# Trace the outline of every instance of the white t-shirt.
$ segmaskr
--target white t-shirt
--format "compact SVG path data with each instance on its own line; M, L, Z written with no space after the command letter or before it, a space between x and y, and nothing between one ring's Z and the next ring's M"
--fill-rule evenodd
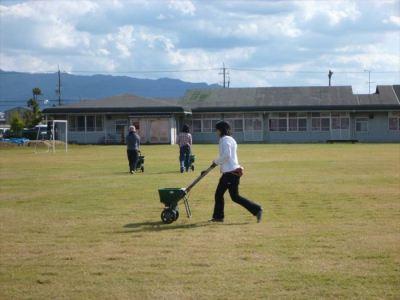
M221 173L224 173L233 171L240 167L239 162L238 164L237 149L237 144L235 140L230 136L225 136L219 139L219 157L214 160L215 164L220 165L220 169Z

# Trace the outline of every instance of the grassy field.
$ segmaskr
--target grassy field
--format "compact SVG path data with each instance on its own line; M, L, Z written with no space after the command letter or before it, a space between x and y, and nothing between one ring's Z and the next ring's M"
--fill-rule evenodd
M157 188L186 186L214 158L217 149L215 145L194 146L197 159L195 173L178 174L177 148L173 146L143 146L143 152L146 156L145 174L128 175L124 146L72 146L68 154L33 154L32 149L0 149L0 253L0 299L259 299L263 298L302 299L325 298L400 299L400 144L375 145L240 145L239 156L246 173L241 182L242 194L262 204L265 212L263 222L258 225L253 217L226 197L226 222L222 224L207 224L212 211L214 191L219 174L216 170L195 187L190 195L193 217L187 220L182 206L180 220L170 225L160 224L161 205L158 196Z

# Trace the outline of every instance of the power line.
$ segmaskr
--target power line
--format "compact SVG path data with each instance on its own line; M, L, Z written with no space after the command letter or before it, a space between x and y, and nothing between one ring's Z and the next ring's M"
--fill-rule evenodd
M318 71L304 70L306 71L300 70L284 70L264 69L263 69L241 68L239 68L233 67L228 69L236 71L254 72L275 73L292 73L313 74L326 74L326 71ZM364 70L360 71L352 70L345 70L341 71L335 71L335 73L339 73L344 74L344 73L353 74L364 74L367 72ZM400 73L400 70L396 71L378 71L370 70L371 73Z
M119 71L99 70L71 70L67 72L62 70L61 73L65 73L70 74L77 73L106 74L137 74L160 73L175 73L194 72L215 71L221 68L206 68L202 69L170 69L148 70L123 70ZM15 73L28 73L33 75L37 73L33 73L21 71L15 72L17 71L4 71L0 73L0 75L15 75ZM59 72L49 71L40 71L39 73L53 74Z
M80 70L60 71L60 73L65 73L69 74L80 73L103 74L139 74L162 73L173 73L196 72L200 72L221 70L221 68L214 67L216 68L190 69L169 69L147 70L123 70L119 71L99 70ZM234 71L253 72L278 73L291 73L314 74L326 74L326 71L314 70L294 70L272 69L246 68L232 67L224 67L226 72L230 70ZM334 72L337 74L339 73L342 74L346 73L351 74L362 74L367 72L364 70L339 70ZM390 70L386 71L380 70L371 70L371 73L390 74L400 73L400 70ZM33 75L38 73L32 73L21 71L1 71L0 75L15 75L15 73L28 73ZM59 72L49 71L40 71L39 73L46 73L53 74Z

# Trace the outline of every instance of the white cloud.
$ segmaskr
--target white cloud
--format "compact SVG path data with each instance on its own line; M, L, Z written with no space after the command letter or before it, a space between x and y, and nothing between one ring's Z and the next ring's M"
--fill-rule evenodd
M400 26L400 16L390 16L390 17L384 20L383 19L383 23L388 24L386 23L391 23L395 25Z
M94 1L83 0L79 1L68 1L64 0L58 1L42 1L30 1L21 3L17 3L13 5L0 5L0 13L2 17L9 17L22 19L27 18L37 21L42 21L58 19L74 19L95 11L99 8L99 4Z
M360 17L361 13L359 9L356 1L346 0L324 1L312 1L299 1L297 2L303 13L305 20L310 20L316 17L327 16L330 25L335 25L339 24L342 20L348 19L354 21Z
M135 39L133 36L134 28L130 25L126 25L128 26L123 26L118 28L118 32L114 34L108 34L106 39L107 40L103 41L103 45L109 44L107 45L113 46L118 50L120 58L127 58L131 56L132 54L132 49L134 46Z
M44 59L34 56L27 54L21 54L17 56L13 55L9 55L2 52L0 52L0 61L3 66L7 66L7 70L38 72L45 72L49 70L57 70L57 63L49 63Z
M47 30L43 30L41 35L39 37L42 43L43 47L48 48L56 48L60 49L71 48L86 48L90 46L90 41L89 34L82 32L76 31L73 25L63 22L59 21L55 21L53 26L47 28Z
M158 45L161 45L161 48L165 49L167 51L174 49L175 47L171 40L171 39L159 34L153 34L142 30L139 35L142 40L146 42L147 42L147 46L150 48L154 48Z
M192 16L195 14L196 8L194 4L189 0L170 0L168 6L171 9L178 11L182 14L184 15L188 15Z
M297 74L301 70L361 70L365 68L379 70L399 70L400 38L398 32L400 24L399 0L377 1L351 0L319 1L232 1L138 0L128 1L62 0L58 1L38 1L2 2L0 9L1 28L0 33L0 69L30 71L47 71L56 69L57 64L61 64L63 70L91 70L105 72L133 70L178 69L213 69L225 62L228 67L263 68L287 71L284 73L243 72L231 71L232 86L284 85L325 84L327 75ZM220 82L220 76L216 70L208 71L141 75L158 77L169 76L192 81ZM334 74L335 83L354 84L360 91L365 87L365 78L361 75ZM397 82L392 73L373 80L381 83Z

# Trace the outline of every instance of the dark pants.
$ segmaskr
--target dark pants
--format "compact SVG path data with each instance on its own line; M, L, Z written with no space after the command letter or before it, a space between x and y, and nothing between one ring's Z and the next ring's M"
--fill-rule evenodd
M187 172L188 169L190 164L190 158L191 150L189 145L185 145L180 147L180 155L179 159L180 161L180 165L181 169L185 168Z
M129 163L129 167L130 171L135 171L136 169L137 164L138 160L138 150L127 150L127 155Z
M247 209L251 214L256 215L261 210L261 206L239 195L239 191L240 177L230 173L224 173L220 179L220 180L215 193L215 205L214 209L213 218L218 219L224 219L224 194L228 189L232 200Z

